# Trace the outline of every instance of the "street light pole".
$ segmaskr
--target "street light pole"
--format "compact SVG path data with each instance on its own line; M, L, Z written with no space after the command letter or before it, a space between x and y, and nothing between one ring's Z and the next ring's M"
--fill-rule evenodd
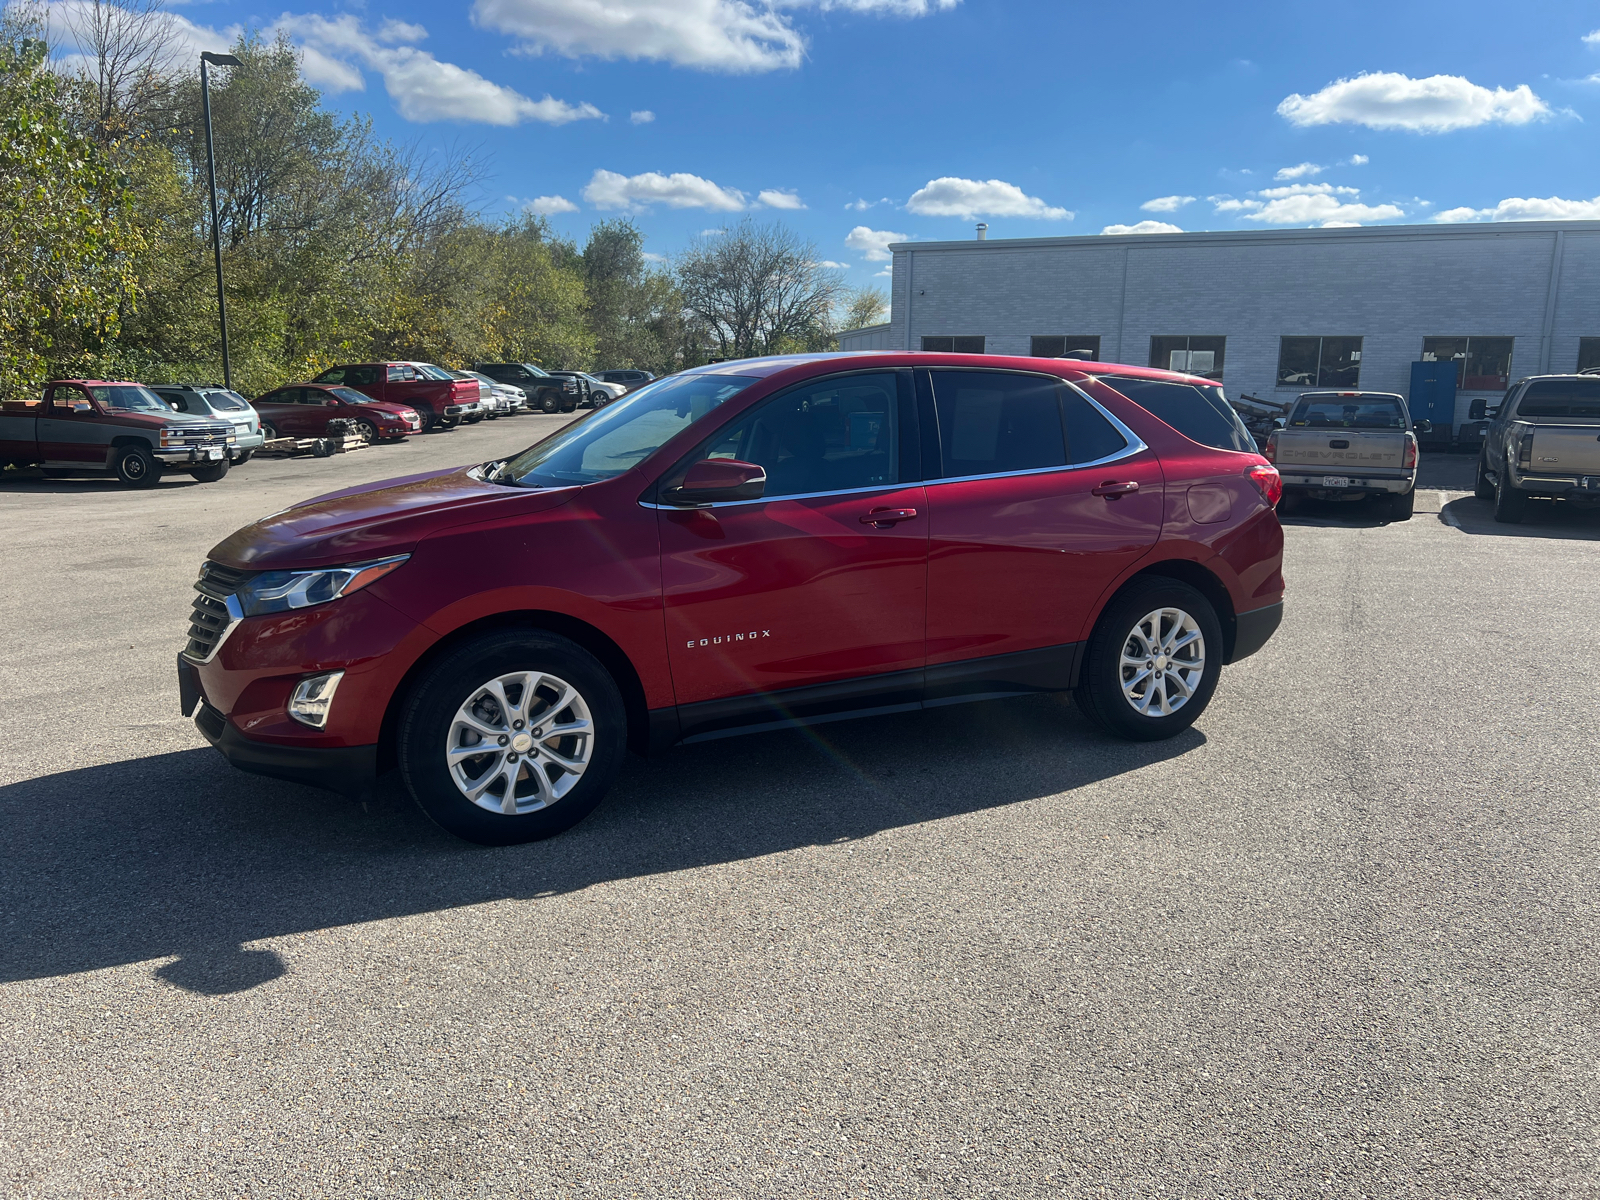
M200 68L209 184L211 228L215 261L224 383L225 387L231 390L231 370L220 246L212 123L209 96L208 64L233 67L242 66L241 60L233 55L202 51Z

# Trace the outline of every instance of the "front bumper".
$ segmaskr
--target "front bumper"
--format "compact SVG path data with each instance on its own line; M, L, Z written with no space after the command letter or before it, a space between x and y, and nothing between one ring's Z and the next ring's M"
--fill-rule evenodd
M235 456L235 442L231 440L225 444L202 446L154 448L151 453L165 466L182 469L230 460Z
M369 790L377 775L377 744L339 747L305 747L262 742L246 737L203 698L197 667L180 655L177 661L181 710L186 717L193 713L196 727L233 767L247 772L317 787L356 797Z

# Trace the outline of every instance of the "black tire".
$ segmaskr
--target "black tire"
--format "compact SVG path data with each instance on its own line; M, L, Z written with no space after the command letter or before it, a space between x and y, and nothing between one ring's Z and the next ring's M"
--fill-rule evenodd
M195 479L202 483L211 483L219 481L227 475L231 464L227 460L223 460L196 468L190 472Z
M437 420L437 429L444 431L450 431L455 429L461 425L463 419L459 416L447 416Z
M1133 581L1106 606L1089 639L1075 697L1081 709L1106 732L1128 740L1149 741L1167 739L1185 730L1203 713L1213 695L1220 673L1224 649L1221 627L1213 607L1202 594L1185 583L1160 577L1146 577ZM1201 636L1199 644L1203 657L1198 680L1190 683L1190 695L1166 715L1152 716L1138 711L1124 693L1122 654L1125 646L1143 643L1139 627L1147 615L1169 608L1188 614ZM1153 690L1154 677L1145 682L1146 695ZM1161 696L1169 696L1168 684L1163 680ZM1172 627L1163 623L1163 634Z
M562 400L560 394L547 388L539 394L538 403L539 408L546 414L555 414L562 410Z
M118 454L113 468L118 478L124 485L134 488L147 488L155 486L159 481L162 467L148 450L137 446L126 446Z
M1303 501L1300 495L1285 490L1276 508L1279 517L1291 515L1300 510Z
M1387 500L1389 520L1393 522L1397 522L1410 520L1414 513L1415 487L1403 494L1389 494Z
M1496 522L1505 523L1520 523L1524 518L1527 500L1527 494L1516 488L1510 481L1510 471L1502 467L1495 488L1493 502L1493 517Z
M263 421L260 427L264 437L265 441L272 441L279 438L279 434L275 427L270 422Z
M614 782L625 754L626 718L621 695L609 673L592 655L572 641L537 629L486 634L447 653L416 683L406 700L399 727L398 754L403 779L417 803L439 826L461 838L486 845L510 845L554 836L576 824L597 807ZM541 808L512 814L480 806L462 792L445 760L458 712L488 683L521 671L547 673L571 685L588 711L592 730L588 763L567 792ZM505 780L497 771L510 768L512 751L493 745L483 758L463 760L459 770L498 773L489 786L490 803L502 804ZM528 726L515 727L527 734L540 718L560 716L546 708L542 713L524 696L517 701L533 712ZM538 768L558 787L568 775L540 756ZM532 775L521 778L529 759L516 766L518 795L527 800ZM577 757L576 739L557 740L558 752ZM535 688L541 703L548 703L548 688ZM512 727L500 712L492 721ZM488 697L492 710L500 705Z
M311 446L311 452L314 457L323 458L330 457L337 452L338 444L338 439L324 437L314 440Z
M1495 498L1495 490L1494 485L1487 477L1487 467L1486 456L1480 453L1475 480L1474 497L1481 500L1490 501Z
M358 418L355 422L355 432L366 442L370 445L378 443L379 433L377 426L370 421Z
M255 453L255 449L248 449L240 452L238 456L234 461L234 465L241 465L250 461L253 457Z

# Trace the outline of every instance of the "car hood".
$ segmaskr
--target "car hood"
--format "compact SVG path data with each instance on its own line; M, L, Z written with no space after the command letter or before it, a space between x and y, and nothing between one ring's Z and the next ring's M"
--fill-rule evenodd
M376 402L353 406L360 410L370 410L375 412L398 416L408 413L416 414L418 411L415 406L402 402Z
M211 550L209 559L238 569L255 570L330 566L409 552L421 539L447 528L494 519L513 518L559 506L576 494L577 488L530 490L485 483L468 473L474 468L460 468L389 480L328 493L270 515L235 532Z

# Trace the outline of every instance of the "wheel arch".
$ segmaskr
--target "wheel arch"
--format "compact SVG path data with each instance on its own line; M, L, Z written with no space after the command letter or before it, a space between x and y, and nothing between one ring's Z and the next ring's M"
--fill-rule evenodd
M612 677L622 695L628 725L627 748L642 755L649 749L649 718L642 681L629 657L613 639L592 624L562 613L545 610L516 610L493 614L465 624L438 640L412 663L389 698L380 729L377 759L380 775L398 766L396 741L401 710L415 682L442 656L465 642L485 634L513 630L537 630L556 634L575 642L597 658Z
M1123 582L1101 607L1102 612L1126 589L1137 582L1152 577L1164 577L1188 584L1203 595L1212 606L1222 628L1224 647L1223 664L1232 662L1237 640L1237 614L1231 594L1219 576L1202 564L1189 559L1166 559L1147 565Z

